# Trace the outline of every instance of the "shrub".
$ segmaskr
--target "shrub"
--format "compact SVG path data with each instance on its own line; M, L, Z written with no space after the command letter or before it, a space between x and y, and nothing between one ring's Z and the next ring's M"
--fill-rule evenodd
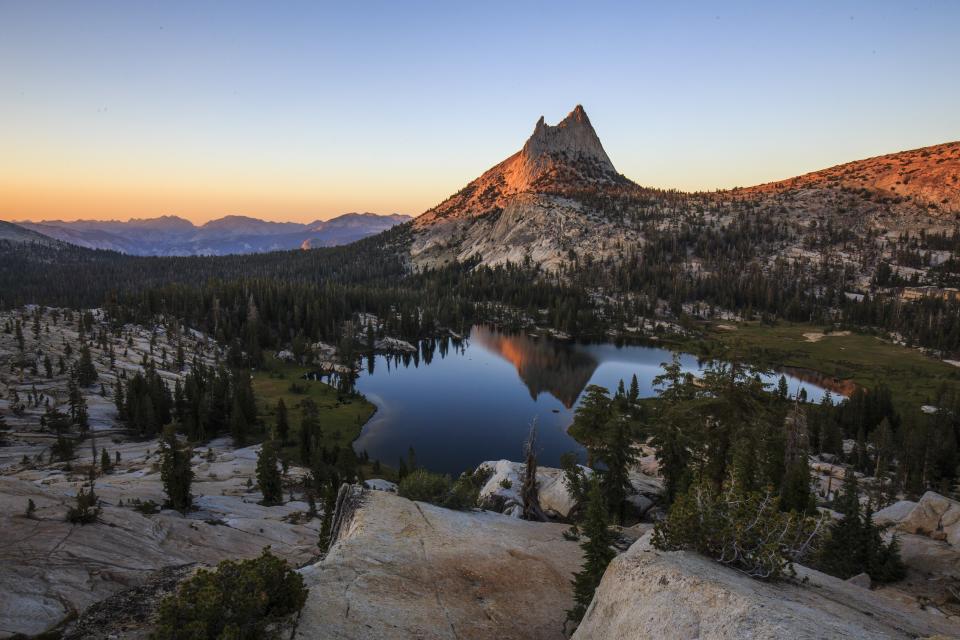
M404 476L399 484L398 491L400 496L413 500L426 502L450 509L467 510L476 506L480 490L489 479L492 470L483 468L472 472L465 472L454 482L446 475L432 473L423 469L418 469Z
M158 513L162 510L159 504L152 500L141 501L139 498L135 498L129 503L133 505L132 509L144 515L153 515Z
M466 510L476 507L480 491L492 475L493 471L491 468L483 467L470 472L465 472L454 482L446 501L442 506L454 509Z
M88 493L83 487L77 493L75 506L69 508L67 514L67 521L76 524L84 525L96 521L101 511L99 504L99 499L94 490L92 482Z
M215 571L202 570L182 584L176 593L164 599L160 605L157 625L151 636L152 640L257 640L277 637L275 623L303 608L307 596L302 577L288 566L285 561L272 555L267 547L257 559L238 561L227 560L220 563Z
M412 500L425 502L440 505L445 499L453 486L449 476L432 473L423 469L417 469L404 477L400 482L398 488L399 495Z
M652 542L656 548L664 550L692 550L737 568L755 578L773 580L793 571L792 562L800 560L813 552L825 527L823 518L813 519L780 510L778 499L769 489L763 492L748 492L740 490L735 483L728 481L720 492L714 491L708 482L697 484L678 496L664 520L656 525Z

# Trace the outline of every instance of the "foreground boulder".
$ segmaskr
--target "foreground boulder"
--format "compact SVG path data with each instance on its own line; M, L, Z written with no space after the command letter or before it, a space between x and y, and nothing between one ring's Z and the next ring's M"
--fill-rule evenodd
M488 512L460 512L411 501L383 491L365 491L346 500L338 507L336 541L325 559L300 571L310 592L297 629L296 638L464 640L479 639L562 639L565 611L572 606L571 576L580 568L581 554L578 545L563 538L564 525L528 522Z
M960 626L865 589L802 567L797 567L799 582L768 583L755 580L742 573L699 555L687 552L663 552L651 548L648 535L639 540L624 554L615 559L607 570L584 619L574 635L574 640L638 639L772 639L790 638L796 640L835 638L854 639L900 639L938 636L955 637L960 635Z

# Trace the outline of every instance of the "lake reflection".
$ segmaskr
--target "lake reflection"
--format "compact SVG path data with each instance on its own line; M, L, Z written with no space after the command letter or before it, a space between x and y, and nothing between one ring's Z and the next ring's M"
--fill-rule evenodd
M354 444L356 450L392 466L413 447L419 464L431 470L456 474L485 460L522 459L522 444L532 420L537 420L541 465L558 466L560 455L571 450L583 456L583 449L565 432L573 420L573 409L587 385L595 383L614 390L621 379L627 384L636 373L642 397L654 395L652 380L672 357L671 351L652 347L573 343L504 333L482 326L475 326L466 340L447 339L422 342L419 354L403 356L375 355L361 374L356 387L379 408ZM792 393L802 384L814 402L822 396L821 389L788 376ZM702 369L695 356L681 355L683 369L697 373ZM769 376L771 383L780 376Z

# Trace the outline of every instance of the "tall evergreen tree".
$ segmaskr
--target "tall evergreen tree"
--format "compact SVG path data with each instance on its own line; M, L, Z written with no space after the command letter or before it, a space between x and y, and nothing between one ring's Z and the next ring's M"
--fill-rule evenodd
M190 509L192 505L191 487L194 475L191 466L191 451L179 442L175 432L172 428L167 428L161 442L160 450L161 456L161 478L169 507L184 513Z
M268 439L263 444L257 460L256 470L258 482L263 497L262 504L269 506L282 504L283 496L282 478L278 466L277 452L273 441Z
M811 481L808 452L808 432L806 415L798 402L788 414L784 422L785 437L785 472L780 491L780 506L782 510L813 514L816 510L816 500L810 487Z
M321 522L321 528L318 541L318 545L322 553L327 553L332 542L331 538L337 498L339 487L332 482L328 482L323 490L324 501L323 514Z
M601 439L604 429L610 419L611 401L606 388L598 385L589 385L584 392L584 396L575 410L573 427L582 435L582 439L588 442Z
M93 363L89 345L83 344L81 347L79 361L77 365L77 382L82 387L89 387L97 380L98 376L96 369Z
M595 457L604 466L600 475L601 488L607 503L607 509L616 523L624 522L626 499L631 489L629 474L630 467L636 462L637 454L633 441L631 423L626 415L618 412L612 419L606 436Z
M247 419L239 400L235 398L233 404L230 417L230 431L236 445L241 447L246 444L248 436L248 426Z
M277 401L276 412L276 434L282 444L286 444L288 442L289 434L289 421L287 408L282 397Z
M584 563L581 571L575 574L573 582L574 592L574 607L567 612L567 619L577 624L581 621L588 607L609 563L616 555L611 547L613 540L608 528L606 502L598 480L594 478L590 480L586 512L582 526L582 533L585 538L581 545L584 556Z

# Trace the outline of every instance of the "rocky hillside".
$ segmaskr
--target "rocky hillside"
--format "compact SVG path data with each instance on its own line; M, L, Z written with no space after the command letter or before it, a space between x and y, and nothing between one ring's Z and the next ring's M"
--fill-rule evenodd
M785 180L740 190L741 193L763 195L798 190L815 190L824 191L837 190L866 192L883 199L890 205L906 204L927 209L931 215L949 217L960 212L960 141L943 144L890 154L847 163Z
M784 181L749 188L707 193L686 193L643 188L617 173L582 107L578 107L556 126L546 125L541 117L523 148L414 221L411 254L415 265L432 266L472 258L493 265L529 259L551 270L608 260L614 267L632 261L660 263L671 270L670 278L710 276L722 268L741 275L756 267L768 273L777 259L798 265L812 277L822 281L827 270L842 266L849 270L843 285L858 294L865 293L884 262L897 274L891 281L954 287L960 277L953 266L960 250L953 236L960 211L960 143L951 143L854 162Z
M47 245L56 245L56 241L42 234L8 222L0 221L0 241L5 241L15 243L37 243Z

